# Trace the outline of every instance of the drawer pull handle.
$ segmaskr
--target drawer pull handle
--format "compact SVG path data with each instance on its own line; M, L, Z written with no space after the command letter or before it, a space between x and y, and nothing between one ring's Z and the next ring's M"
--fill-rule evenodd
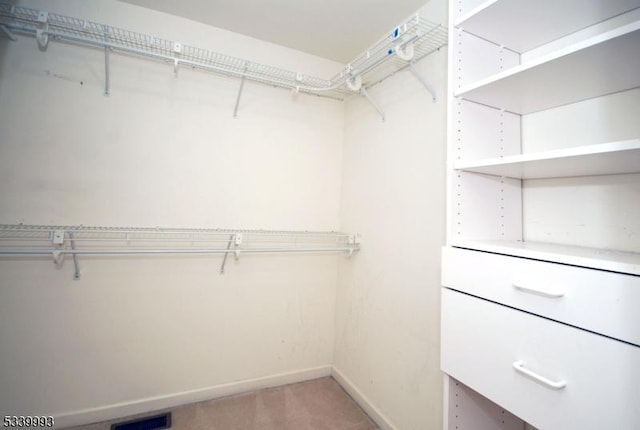
M515 289L525 292L542 296L552 298L561 298L566 294L562 291L554 290L546 290L524 285L519 281L513 281L512 284Z
M553 381L538 374L524 367L523 361L517 361L512 364L516 371L528 376L537 381L553 389L559 390L565 388L567 383L563 380L559 381Z

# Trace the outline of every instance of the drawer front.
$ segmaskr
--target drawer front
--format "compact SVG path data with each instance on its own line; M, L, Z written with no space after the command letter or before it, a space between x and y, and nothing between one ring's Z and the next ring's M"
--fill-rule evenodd
M491 300L631 343L640 346L640 277L613 273L552 263L448 247L444 247L442 258L442 284L447 287Z
M442 294L442 335L441 364L443 371L532 425L542 430L589 430L615 429L624 430L640 429L640 348L451 290L444 288Z

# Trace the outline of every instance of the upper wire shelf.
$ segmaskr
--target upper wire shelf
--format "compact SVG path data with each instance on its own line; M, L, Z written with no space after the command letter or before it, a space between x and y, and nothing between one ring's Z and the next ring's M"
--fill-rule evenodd
M11 37L16 33L36 36L39 45L44 48L50 39L98 47L172 63L177 73L178 66L186 66L237 78L246 79L272 86L279 87L299 92L343 100L347 97L358 92L361 86L367 88L403 69L447 44L447 28L424 19L418 13L412 16L346 66L344 70L328 80L275 67L156 37L82 19L60 15L0 2L0 28ZM352 81L357 78L359 84L355 87Z
M388 35L377 42L347 65L344 70L335 75L331 80L332 84L339 85L344 89L352 90L348 84L355 76L361 76L363 88L369 88L398 72L408 67L412 64L437 51L448 43L448 32L446 26L424 19L417 12L396 28Z

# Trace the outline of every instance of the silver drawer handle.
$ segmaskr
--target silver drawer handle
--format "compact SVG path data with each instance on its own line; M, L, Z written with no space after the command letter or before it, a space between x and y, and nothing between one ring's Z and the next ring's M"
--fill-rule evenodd
M565 380L553 381L538 374L524 367L524 363L520 360L513 363L515 370L523 374L528 376L537 381L553 389L559 390L564 388L567 384Z
M546 297L553 298L559 298L564 296L566 294L562 291L556 290L547 290L525 285L521 281L515 280L512 283L513 287L521 291Z

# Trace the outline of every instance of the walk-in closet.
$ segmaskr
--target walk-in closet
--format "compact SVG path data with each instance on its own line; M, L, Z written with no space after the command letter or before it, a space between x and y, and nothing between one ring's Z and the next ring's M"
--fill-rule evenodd
M0 417L2 428L86 430L587 430L640 429L640 120L640 0L321 0L0 0Z

